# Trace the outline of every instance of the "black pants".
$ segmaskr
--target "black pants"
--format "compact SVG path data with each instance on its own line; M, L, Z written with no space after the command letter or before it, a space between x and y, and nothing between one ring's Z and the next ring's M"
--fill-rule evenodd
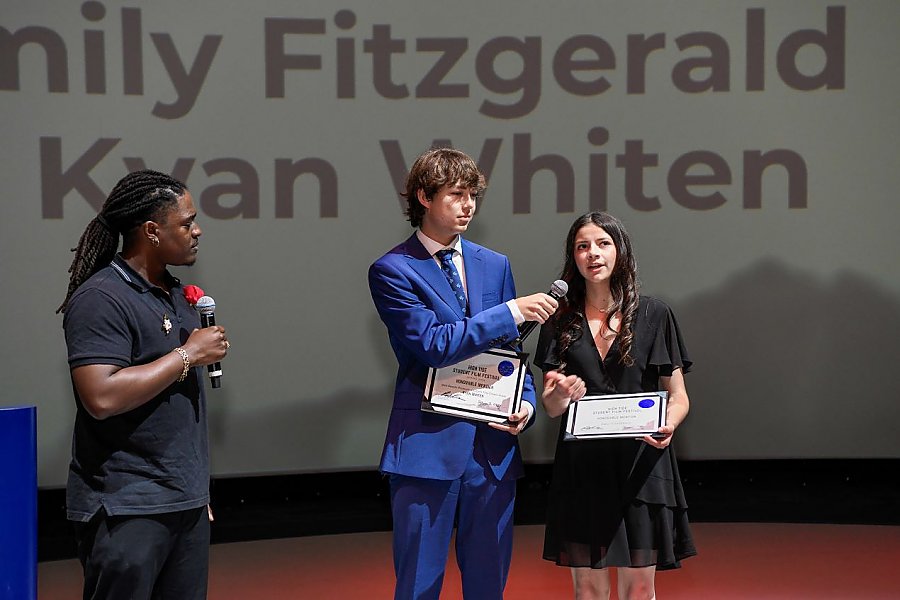
M84 569L84 600L204 600L207 593L210 530L206 506L186 511L149 515L110 517L103 510L88 523L75 523L79 559Z

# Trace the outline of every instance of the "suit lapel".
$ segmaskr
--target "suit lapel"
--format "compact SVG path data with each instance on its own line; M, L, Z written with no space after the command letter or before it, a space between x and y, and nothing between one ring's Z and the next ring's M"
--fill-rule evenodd
M473 315L480 313L482 309L483 286L484 280L484 264L480 249L463 239L462 241L464 266L465 270L466 284L470 314Z
M412 269L416 271L432 288L449 307L461 318L465 316L460 309L459 304L452 289L444 274L432 256L428 253L414 233L406 242L406 258ZM468 281L468 267L466 267L467 279Z

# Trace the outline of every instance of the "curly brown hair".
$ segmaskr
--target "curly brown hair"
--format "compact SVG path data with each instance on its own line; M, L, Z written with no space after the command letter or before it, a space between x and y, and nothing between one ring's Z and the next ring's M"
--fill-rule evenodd
M419 189L423 191L426 198L432 198L437 191L445 185L458 183L475 190L474 194L479 200L487 186L486 179L473 159L460 150L446 148L433 148L420 155L415 161L406 179L404 192L400 195L407 199L406 214L411 225L418 228L421 224L425 211L417 196Z

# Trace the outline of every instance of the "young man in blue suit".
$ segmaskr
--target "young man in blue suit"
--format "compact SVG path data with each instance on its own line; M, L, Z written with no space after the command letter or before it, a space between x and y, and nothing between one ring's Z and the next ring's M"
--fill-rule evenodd
M418 157L406 179L407 216L417 232L376 261L369 269L369 285L375 305L388 330L390 342L399 364L392 407L380 468L389 475L394 528L393 543L397 599L439 598L453 527L457 521L456 553L466 599L502 599L511 557L515 480L522 476L523 468L516 436L529 424L535 412L535 393L530 373L525 378L522 410L510 416L508 424L484 423L420 411L428 368L447 366L518 339L517 325L527 320L543 323L557 309L557 301L543 293L517 298L508 258L461 238L475 214L476 202L487 185L474 160L456 149L432 149Z

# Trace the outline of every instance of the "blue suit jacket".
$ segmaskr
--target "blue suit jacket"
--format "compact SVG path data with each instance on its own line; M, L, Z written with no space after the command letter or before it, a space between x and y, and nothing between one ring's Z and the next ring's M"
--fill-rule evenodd
M441 367L453 364L514 339L519 335L516 324L505 302L517 297L508 258L476 244L462 240L470 317L463 314L443 273L415 234L376 261L369 269L369 286L377 311L388 329L390 342L399 363L393 403L380 465L381 471L423 478L450 480L461 476L475 445L479 445L497 478L503 480L522 476L522 462L516 436L491 428L486 424L448 416L429 413L420 410L428 367ZM525 379L523 399L535 407L535 393L530 372Z

